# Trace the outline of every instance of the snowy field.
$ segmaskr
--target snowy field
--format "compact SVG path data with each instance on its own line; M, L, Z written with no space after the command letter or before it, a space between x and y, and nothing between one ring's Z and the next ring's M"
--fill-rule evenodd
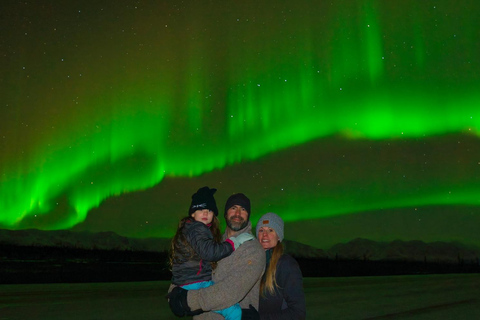
M338 320L361 319L413 319L417 320L462 319L480 319L480 274L466 274L462 275L438 275L332 278L305 278L305 286L308 319L333 319ZM0 320L22 320L26 319L45 320L85 320L102 319L123 320L178 319L171 315L165 298L168 282L159 281L154 282L59 284L11 285L0 285Z

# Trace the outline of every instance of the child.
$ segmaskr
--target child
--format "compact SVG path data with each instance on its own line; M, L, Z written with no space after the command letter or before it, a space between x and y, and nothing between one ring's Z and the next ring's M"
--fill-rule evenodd
M221 236L218 218L218 210L213 195L217 190L206 187L199 188L196 193L192 195L192 201L189 210L189 215L180 221L176 234L172 240L170 261L172 268L172 283L185 289L190 290L204 288L212 285L212 271L215 267L215 262L229 255L245 241L252 240L253 236L250 234L242 234L237 237L231 237L224 242L221 242ZM227 319L241 319L241 309L238 303L228 308L217 311Z

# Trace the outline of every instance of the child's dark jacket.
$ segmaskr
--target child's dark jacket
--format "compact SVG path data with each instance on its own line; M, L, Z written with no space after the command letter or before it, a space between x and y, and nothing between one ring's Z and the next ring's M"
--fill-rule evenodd
M201 222L190 219L185 222L183 230L183 234L187 240L187 244L177 242L177 248L175 251L174 262L172 268L172 283L176 285L183 285L195 282L204 281L212 280L212 268L210 262L217 261L229 255L235 250L232 242L228 240L224 242L218 243L214 241L213 236L208 226ZM188 245L192 248L187 248Z

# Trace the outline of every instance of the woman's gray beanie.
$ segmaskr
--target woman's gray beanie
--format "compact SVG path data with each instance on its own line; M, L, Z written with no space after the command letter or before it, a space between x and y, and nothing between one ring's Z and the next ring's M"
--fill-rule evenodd
M258 233L260 228L262 227L266 227L274 229L279 238L279 242L283 241L284 235L284 222L281 217L274 213L265 213L259 220L256 226L256 235L258 238Z

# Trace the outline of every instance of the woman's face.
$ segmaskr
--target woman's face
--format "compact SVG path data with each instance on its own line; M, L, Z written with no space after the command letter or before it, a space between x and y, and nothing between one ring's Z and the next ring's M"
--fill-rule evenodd
M214 212L210 210L206 209L202 210L196 210L193 214L192 212L191 217L196 221L202 222L202 223L206 224L206 225L211 223L212 221Z
M267 227L260 227L259 231L257 236L260 243L265 250L272 248L276 246L279 240L279 238L277 234L274 229Z

